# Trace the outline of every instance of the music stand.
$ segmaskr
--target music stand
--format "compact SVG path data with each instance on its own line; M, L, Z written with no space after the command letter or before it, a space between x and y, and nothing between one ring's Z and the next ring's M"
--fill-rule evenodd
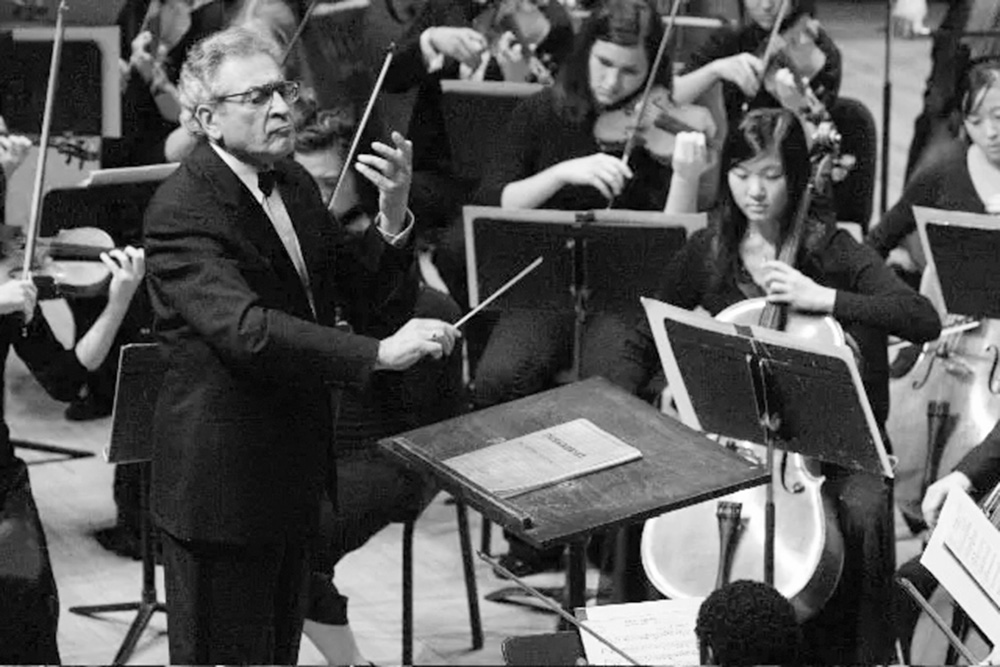
M153 418L157 397L166 368L157 345L152 343L124 345L121 349L119 370L113 410L111 440L104 456L109 463L141 465L140 486L141 511L140 526L142 561L142 589L140 601L71 607L70 612L87 616L112 612L133 611L137 614L111 664L120 665L128 661L139 638L155 612L166 612L166 605L158 601L149 504L149 481Z
M568 544L568 567L563 607L571 614L576 607L585 606L585 544L591 533L611 529L766 482L763 469L718 446L696 432L602 378L591 378L380 440L380 446L410 466L435 478L445 490L538 549ZM444 464L446 459L582 417L641 451L640 459L503 500Z
M821 346L782 332L751 326L728 324L645 297L643 301L662 365L682 422L694 429L746 441L759 442L767 446L767 470L774 471L774 450L779 441L783 450L892 479L893 472L851 351L846 347ZM765 520L764 582L774 585L774 526L773 479L769 475Z
M448 139L452 163L452 173L470 182L478 182L483 176L484 161L483 156L496 154L509 140L502 130L515 107L525 98L542 90L542 84L490 81L473 81L445 79L441 81L441 109Z
M478 306L481 296L491 294L524 266L527 258L543 254L545 263L490 306L495 310L526 309L575 313L572 380L579 379L581 345L585 321L589 313L615 313L629 318L640 315L639 299L642 294L657 293L662 268L683 245L688 234L707 225L704 214L669 215L664 213L622 210L587 211L513 210L491 207L467 206L463 208L470 307Z
M997 259L1000 254L1000 218L994 215L939 210L921 207L913 207L922 248L927 261L927 266L936 281L948 313L983 318L1000 318L1000 276L996 270Z

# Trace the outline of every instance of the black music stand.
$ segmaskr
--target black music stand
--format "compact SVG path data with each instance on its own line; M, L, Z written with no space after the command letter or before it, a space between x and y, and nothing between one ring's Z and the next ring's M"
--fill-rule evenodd
M410 466L435 477L445 490L538 549L568 544L568 569L563 607L569 612L585 604L585 543L592 533L639 521L679 508L764 483L766 479L763 469L748 462L602 378L592 378L380 440L380 445ZM640 459L504 500L459 474L442 462L446 459L582 417L641 451Z
M997 259L1000 255L1000 222L995 215L947 211L913 206L919 234L928 267L936 277L939 289L948 313L979 318L1000 318L1000 275L996 270Z
M659 291L661 269L683 245L688 234L707 225L703 214L668 215L663 213L623 210L588 211L512 210L490 207L466 206L463 211L464 217L470 307L478 306L482 296L491 294L535 256L542 255L547 261L518 285L492 304L493 310L526 309L575 312L572 381L579 378L581 345L584 325L589 313L616 313L628 318L640 315L639 296Z
M767 445L767 470L774 470L774 447L780 443L781 449L891 479L893 472L850 349L819 346L779 331L725 323L644 297L643 302L668 383L682 421L693 429L745 441L758 442ZM773 481L769 475L765 522L764 582L774 583L774 526Z
M105 457L109 463L141 465L140 490L141 510L142 591L140 601L71 607L69 611L86 616L113 612L136 611L136 616L111 664L120 665L128 661L139 638L155 612L166 612L166 605L158 601L149 504L149 481L153 417L158 392L162 383L166 365L156 344L145 343L122 346L112 421L111 441Z

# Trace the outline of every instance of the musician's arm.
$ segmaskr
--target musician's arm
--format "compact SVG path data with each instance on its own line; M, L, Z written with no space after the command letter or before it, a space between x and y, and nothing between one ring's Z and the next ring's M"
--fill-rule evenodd
M696 50L688 60L683 74L673 77L673 99L679 104L693 104L714 84L723 80L719 60L735 55L739 52L737 34L730 28L724 27L716 31L701 48Z
M811 82L811 86L820 102L830 111L838 96L842 79L842 57L839 49L830 37L824 30L820 29L816 42L818 46L827 58L824 66Z
M1000 482L1000 422L998 422L982 442L966 454L956 467L955 471L963 473L970 481L974 490L980 493L987 493Z

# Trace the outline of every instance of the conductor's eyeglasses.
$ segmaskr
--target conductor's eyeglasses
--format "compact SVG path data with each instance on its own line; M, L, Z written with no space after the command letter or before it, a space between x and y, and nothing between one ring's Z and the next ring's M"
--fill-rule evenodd
M242 104L250 104L256 106L261 106L271 101L276 92L288 103L296 102L300 93L300 83L295 81L278 81L272 83L256 86L240 92L215 97L216 101L231 101Z

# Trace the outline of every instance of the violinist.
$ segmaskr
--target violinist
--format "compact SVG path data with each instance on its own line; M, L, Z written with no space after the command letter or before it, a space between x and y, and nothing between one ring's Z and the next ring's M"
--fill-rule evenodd
M857 243L849 233L837 228L828 212L815 205L808 215L797 269L775 259L795 219L798 206L807 189L811 172L809 150L801 123L788 110L762 109L751 112L729 133L723 155L724 184L721 203L708 228L695 233L665 269L659 299L676 306L693 309L700 306L713 315L753 294L798 310L833 315L857 343L863 360L861 375L877 425L883 426L888 412L888 368L886 343L889 333L918 343L935 338L941 329L938 315L929 301L902 283L871 249ZM893 639L889 605L894 567L894 537L888 485L880 477L823 464L824 488L835 504L844 543L845 563L837 588L821 611L803 625L805 652L803 661L810 664L881 663L892 659ZM648 323L643 322L593 369L633 393L650 382L662 369Z
M907 183L900 199L884 216L868 235L866 242L904 272L920 274L926 264L916 237L916 224L912 207L917 206L977 213L1000 212L1000 60L988 60L974 65L967 73L960 105L964 138L953 140L933 152Z
M782 0L742 0L747 18L746 24L736 28L722 27L701 48L696 50L685 65L685 72L675 80L675 99L680 102L693 102L713 85L721 81L729 126L736 127L746 104L749 108L768 107L782 107L797 111L805 105L802 94L785 74L775 75L774 95L763 84L764 74L769 65L764 59L772 29L780 11ZM841 58L839 50L822 27L816 27L814 41L825 62L820 70L813 75L809 83L812 92L828 110L837 97L841 81ZM808 16L796 0L785 0L791 4L781 29L808 22Z
M362 547L370 538L391 522L417 515L432 499L438 488L427 479L394 460L377 446L378 439L459 415L467 404L462 378L462 355L454 354L442 359L427 359L400 373L377 375L371 391L361 392L349 387L340 391L336 433L337 507L324 498L321 519L320 541L313 554L305 632L331 664L364 664L348 621L348 599L336 588L335 567L344 556ZM315 179L325 201L332 195L357 126L351 109L320 110L314 100L304 98L296 110L296 159ZM331 211L351 237L362 238L379 212L380 190L367 178L357 178L354 169L347 174ZM382 311L379 322L352 322L357 332L380 337L390 332L385 328L394 318L401 322L413 317L455 322L462 314L457 304L446 294L421 284L412 310ZM364 136L362 145L371 144Z
M450 226L478 183L453 172L448 138L441 106L441 79L502 79L501 69L488 64L493 48L491 37L509 43L508 33L476 20L484 11L497 15L491 3L481 4L473 0L428 0L400 42L385 81L384 90L395 94L417 89L408 134L414 144L415 161L411 204L420 229ZM539 3L543 19L550 24L546 37L535 49L535 53L548 52L550 65L557 69L572 46L573 32L568 14L558 1ZM474 24L484 31L489 30L490 35L473 28Z
M13 348L48 394L57 400L68 401L75 396L90 370L97 368L108 354L117 330L144 275L143 251L127 247L100 256L111 275L108 303L94 323L71 349L66 349L53 334L44 314L37 305L37 288L31 280L7 278L11 263L9 257L0 262L5 280L0 285L0 351L4 360ZM29 563L33 565L5 569L6 575L0 577L0 638L0 661L7 663L59 664L56 636L59 605L55 582L46 555L40 563L38 550L45 550L44 532L37 535L34 545L17 538L17 530L3 542L6 564ZM15 456L0 404L0 508L7 519L13 516L16 525L20 511L14 501L26 498L33 513L33 503L24 462Z
M561 69L554 86L529 97L516 107L508 124L504 149L491 157L477 198L482 204L515 208L549 208L575 210L606 208L612 199L615 207L639 210L693 210L699 181L708 159L703 134L681 133L674 153L665 164L644 149L635 151L632 164L625 164L619 154L605 153L593 132L602 115L636 102L649 78L669 92L672 67L665 61L657 72L650 71L664 30L651 2L644 0L607 0L585 21L572 54ZM525 311L504 312L490 336L475 373L474 406L485 407L536 393L550 386L559 370L568 367L572 352L573 328L572 314ZM616 317L599 313L589 315L583 349L583 374L592 350L602 347L627 326ZM523 558L511 555L504 564L518 574L530 569L514 561L531 562L530 551ZM701 119L710 126L709 112L702 110Z

